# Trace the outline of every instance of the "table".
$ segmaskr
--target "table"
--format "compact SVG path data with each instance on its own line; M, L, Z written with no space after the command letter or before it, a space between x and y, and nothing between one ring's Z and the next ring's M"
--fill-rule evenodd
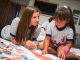
M0 60L56 60L54 59L61 60L57 57L49 54L43 55L39 53L38 54L39 50L31 51L28 49L22 46L20 46L16 45L9 41L5 40L1 38L0 39Z
M61 60L61 59L53 55L49 54L42 55L40 50L34 50L30 51L30 50L22 46L15 45L12 43L8 41L1 38L0 39L0 60ZM72 47L70 51L74 52L76 55L80 56L80 49L73 48Z

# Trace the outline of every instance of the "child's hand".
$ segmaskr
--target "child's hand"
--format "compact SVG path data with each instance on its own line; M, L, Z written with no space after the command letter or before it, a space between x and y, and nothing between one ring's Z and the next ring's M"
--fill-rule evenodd
M65 59L65 52L63 50L59 50L58 53L58 57L63 58L61 59Z
M35 43L29 40L27 42L26 40L25 47L26 47L30 49L35 49L36 47Z
M63 49L62 50L62 46L60 47L59 47L57 51L59 52L57 54L59 58L64 59L65 59L65 53Z
M43 51L42 49L42 54L47 54L48 52L45 48Z

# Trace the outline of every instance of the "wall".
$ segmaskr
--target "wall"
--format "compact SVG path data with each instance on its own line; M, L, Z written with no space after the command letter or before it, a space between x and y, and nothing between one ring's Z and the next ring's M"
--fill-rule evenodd
M73 9L75 9L80 10L80 0L60 0L59 4L60 6L67 5L71 7Z
M60 6L66 5L70 6L73 11L73 9L80 10L80 0L39 0L41 1L50 2L51 3L58 4ZM39 24L41 24L46 21L48 21L48 20L50 16L49 16L42 14L40 15ZM80 25L75 25L77 33L80 34ZM33 6L35 1L36 0L30 0L29 5ZM22 8L22 10L23 10L23 9Z
M48 0L48 2L53 3L55 3L59 5L60 6L67 5L71 7L72 11L75 9L78 10L80 10L80 0ZM44 22L46 19L46 21L49 20L44 18L48 18L50 17L44 16L46 17L42 17L45 15L42 15L40 19L40 24ZM76 29L76 33L80 34L80 25L75 25ZM80 18L79 17L79 19L80 19Z
M15 8L16 10L16 5L12 3L8 0L0 0L0 33L2 29L5 25L11 24L11 22L15 16L16 11Z
M39 20L39 24L41 24L47 21L48 21L48 19L52 16L41 14Z

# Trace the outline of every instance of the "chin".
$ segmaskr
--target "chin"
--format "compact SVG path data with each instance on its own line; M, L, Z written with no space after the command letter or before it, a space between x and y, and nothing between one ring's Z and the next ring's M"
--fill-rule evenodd
M37 26L37 24L32 25L35 26Z
M58 26L58 28L63 28L59 26Z
M64 28L61 26L56 26L59 28Z

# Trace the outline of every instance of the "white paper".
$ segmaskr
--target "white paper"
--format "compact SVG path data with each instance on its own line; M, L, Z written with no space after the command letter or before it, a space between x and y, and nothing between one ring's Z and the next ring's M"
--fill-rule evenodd
M75 48L71 48L71 50L70 51L74 53L76 55L80 56L80 49Z

